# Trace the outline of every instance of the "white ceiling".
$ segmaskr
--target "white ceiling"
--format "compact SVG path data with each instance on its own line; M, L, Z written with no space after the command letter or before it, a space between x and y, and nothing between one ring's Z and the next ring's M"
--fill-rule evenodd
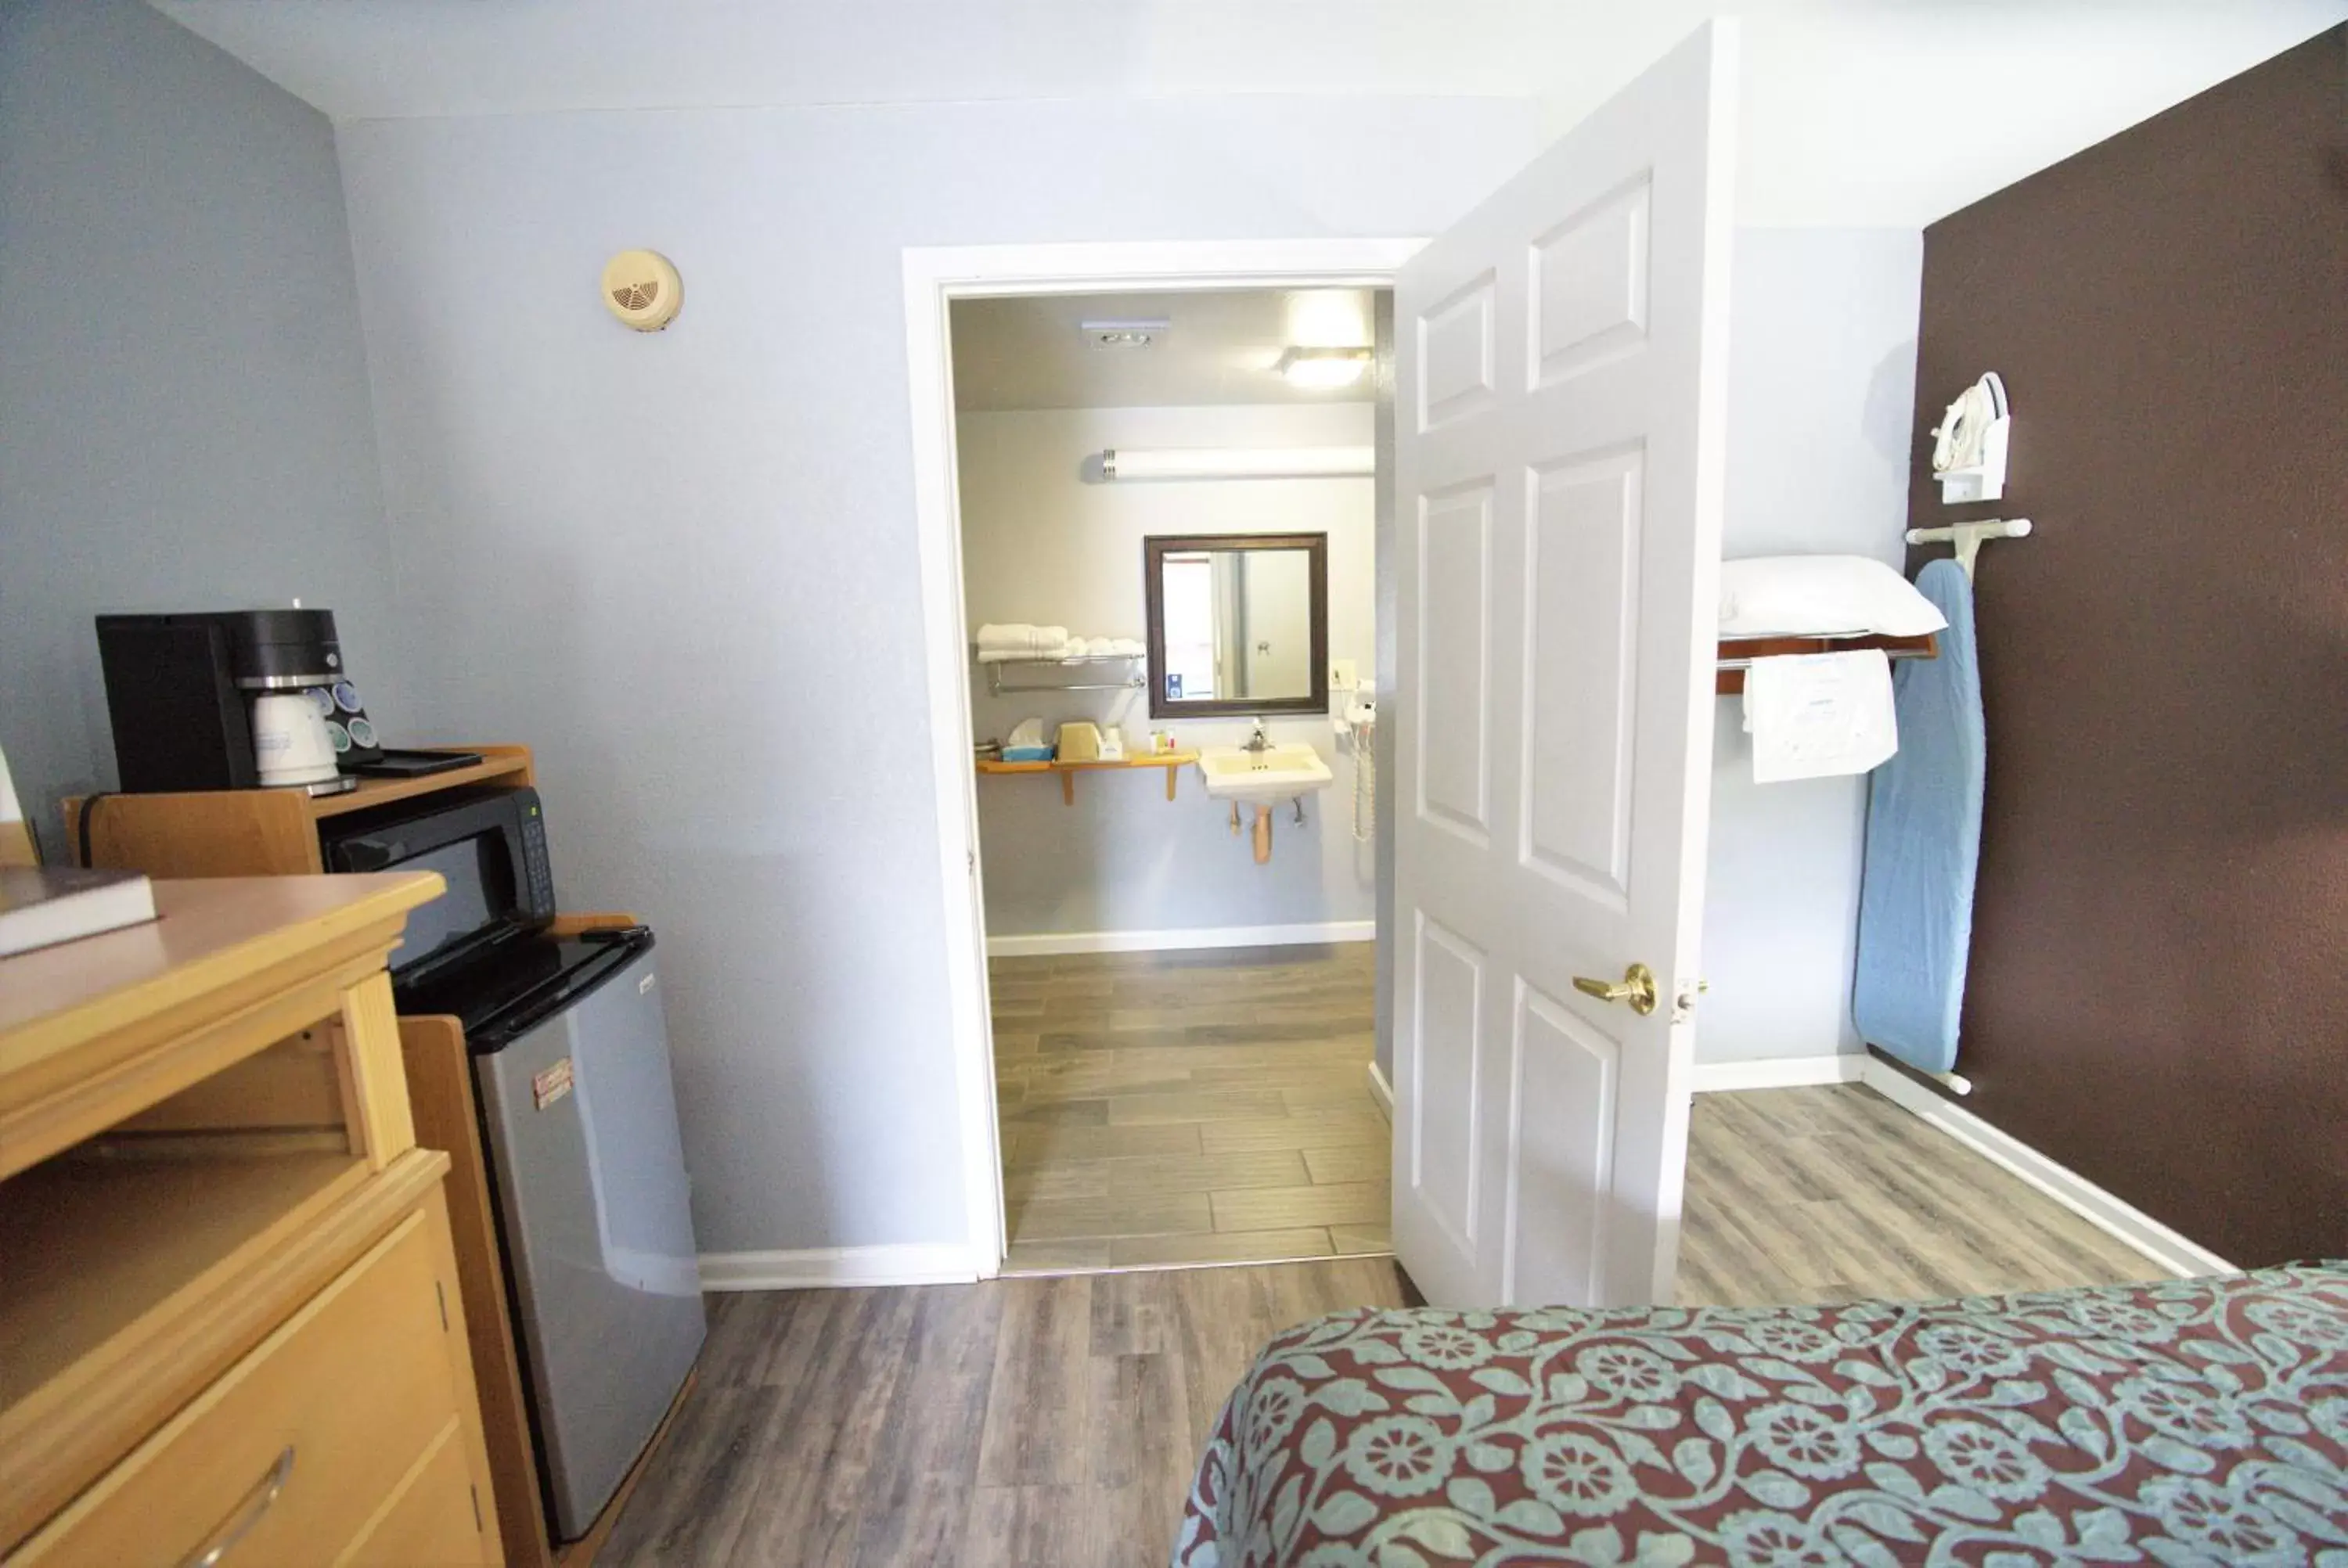
M1036 296L964 300L953 304L952 319L955 405L964 411L1063 408L1368 402L1375 395L1368 378L1336 392L1297 390L1271 367L1287 346L1366 347L1372 343L1369 291L1332 289ZM1094 347L1082 329L1085 322L1162 320L1169 324L1147 349Z
M160 9L337 118L1144 95L1303 93L1494 96L1536 99L1551 131L1567 127L1712 13L1735 10L1747 20L1739 216L1745 222L1920 226L2348 17L2348 0L1756 0L1732 8L1709 0L151 0Z

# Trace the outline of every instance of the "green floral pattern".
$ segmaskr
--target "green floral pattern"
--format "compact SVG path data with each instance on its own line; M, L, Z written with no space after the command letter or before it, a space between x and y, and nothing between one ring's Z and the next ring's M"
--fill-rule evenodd
M1430 1568L1434 1563L1763 1564L1776 1568L1959 1563L2307 1564L2348 1568L2348 1264L2329 1262L2212 1279L1910 1304L1868 1302L1835 1307L1343 1312L1276 1337L1231 1397L1196 1472L1173 1568Z

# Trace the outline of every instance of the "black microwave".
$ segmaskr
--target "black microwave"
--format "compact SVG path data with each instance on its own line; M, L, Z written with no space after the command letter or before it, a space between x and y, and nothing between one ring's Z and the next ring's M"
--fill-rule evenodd
M396 987L404 987L488 948L543 929L555 916L555 901L540 797L533 788L457 790L321 823L323 868L331 873L432 871L442 875L448 888L439 897L412 911L390 967Z

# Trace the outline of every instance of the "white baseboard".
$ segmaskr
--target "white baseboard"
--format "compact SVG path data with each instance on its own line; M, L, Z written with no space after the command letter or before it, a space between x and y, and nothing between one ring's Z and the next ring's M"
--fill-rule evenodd
M1271 926L989 936L986 946L989 958L1362 942L1375 940L1375 920Z
M1391 1086L1377 1062L1374 1060L1366 1064L1371 1091L1389 1122L1392 1122L1394 1112L1394 1095Z
M1859 1081L1868 1059L1860 1054L1838 1054L1793 1058L1783 1058L1695 1064L1693 1085L1694 1092L1731 1091L1812 1086Z
M755 1251L701 1255L699 1259L700 1279L704 1291L761 1290L968 1283L980 1277L967 1246L959 1245L909 1245L780 1251Z
M1870 1056L1865 1060L1860 1081L2100 1228L2178 1278L2238 1272L2233 1265L1979 1117L1917 1083L1890 1066Z

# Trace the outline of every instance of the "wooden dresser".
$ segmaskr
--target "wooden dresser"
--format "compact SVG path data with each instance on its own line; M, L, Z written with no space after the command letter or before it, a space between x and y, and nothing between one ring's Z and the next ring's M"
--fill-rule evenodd
M445 1151L454 1165L445 1189L458 1273L466 1302L472 1368L506 1563L513 1568L589 1568L694 1386L689 1377L662 1425L593 1526L579 1541L559 1542L551 1532L498 1231L469 1055L459 1020L446 1016L409 1016L396 1020L416 1135L427 1147ZM296 791L267 789L106 796L84 826L82 800L66 802L64 826L68 843L87 844L90 865L170 877L303 876L322 871L320 824L388 804L429 804L429 797L458 788L534 786L534 763L529 748L512 744L479 744L479 764L412 779L366 779L348 794L313 798ZM638 922L632 913L563 914L550 929L555 936Z
M503 1562L442 1183L449 1157L417 1147L385 960L411 909L441 891L435 875L158 881L160 921L0 961L0 1551L7 1565L381 1565L390 1568Z

